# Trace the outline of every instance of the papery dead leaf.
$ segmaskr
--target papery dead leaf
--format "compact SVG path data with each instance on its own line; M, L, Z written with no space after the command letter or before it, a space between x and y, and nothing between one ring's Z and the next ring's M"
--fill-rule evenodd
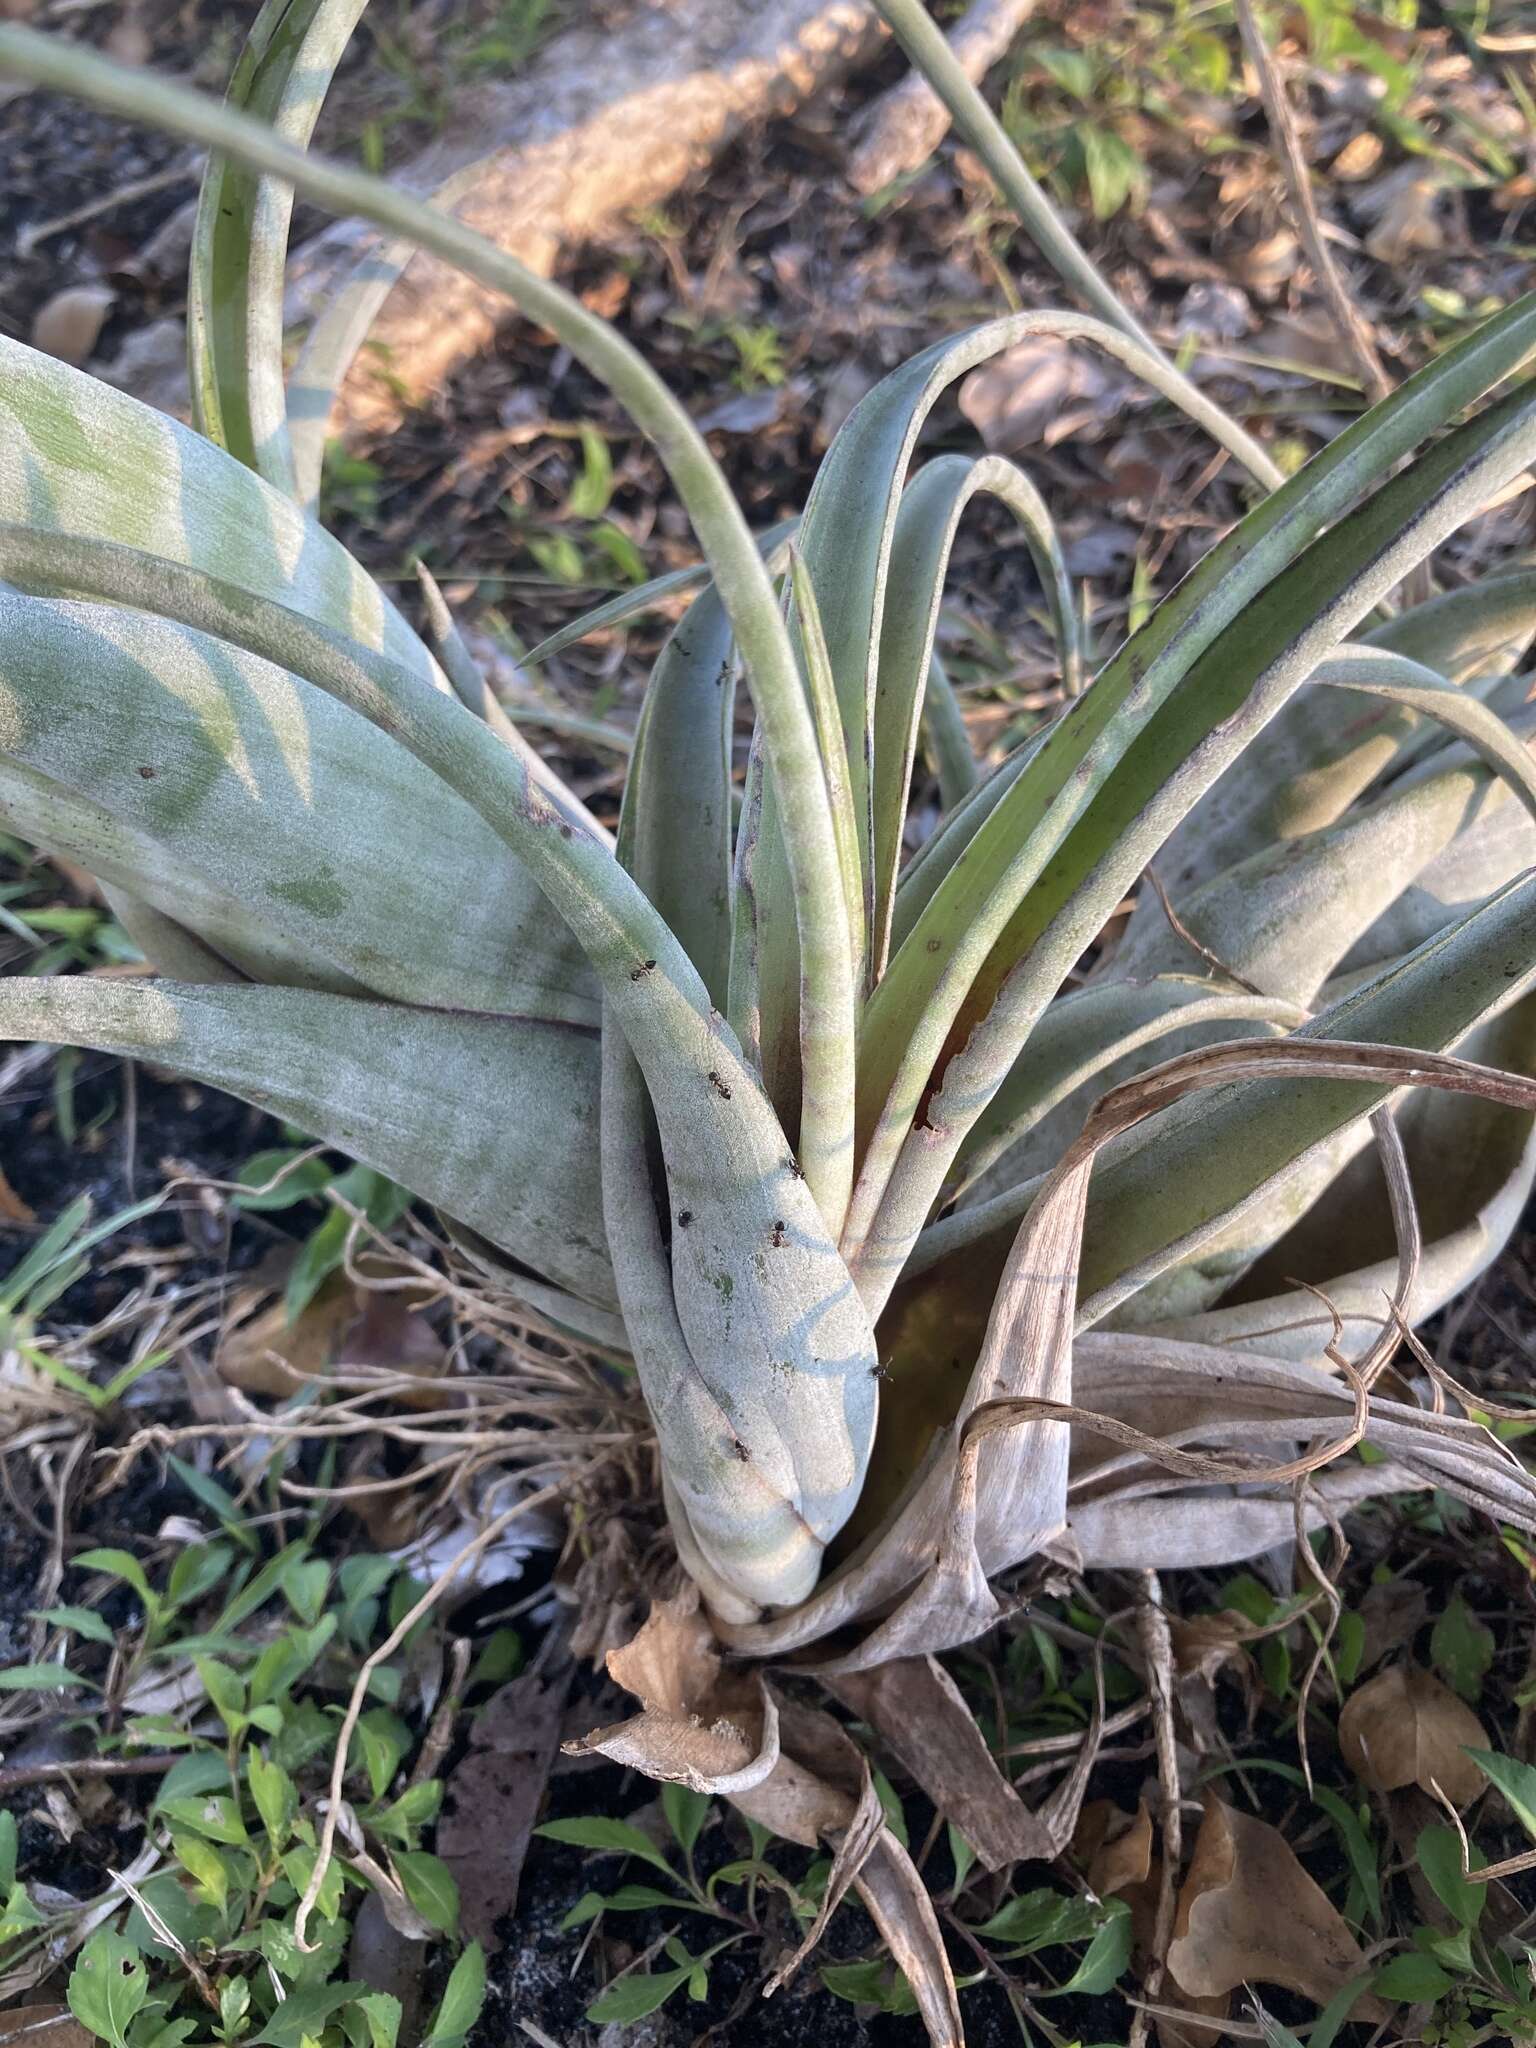
M1445 234L1439 218L1439 201L1443 186L1442 178L1416 161L1399 166L1358 193L1351 202L1360 212L1377 223L1364 241L1368 253L1382 263L1397 265L1416 255L1430 254L1445 247Z
M1198 1997L1218 1997L1251 1980L1290 1989L1323 2006L1346 1984L1366 1971L1364 1954L1339 1913L1299 1863L1283 1836L1268 1824L1209 1797L1181 1898L1167 1964L1181 1990ZM1354 2006L1355 2017L1379 2016L1384 2008L1364 1997Z
M1123 1895L1145 1884L1152 1872L1154 1834L1151 1814L1143 1800L1132 1815L1108 1800L1097 1800L1082 1808L1072 1842L1073 1856L1086 1871L1091 1889L1101 1897Z
M962 413L974 424L990 452L1019 454L1059 436L1085 413L1102 415L1130 382L1113 368L1057 337L1041 336L1024 341L968 375L960 386L958 401Z
M962 2048L963 2038L956 1987L930 1895L906 1850L886 1826L874 1831L868 1808L870 1784L867 1762L847 1735L826 1712L787 1701L779 1703L784 1750L777 1769L765 1783L733 1801L743 1813L810 1847L822 1835L837 1846L841 1862L911 1989L933 2048ZM845 1850L851 1843L859 1855L855 1870Z
M1050 1859L1057 1848L1043 1821L1029 1809L999 1769L972 1714L946 1671L931 1657L909 1657L829 1681L830 1689L862 1720L867 1722L938 1808L969 1843L983 1867L996 1871L1022 1859Z
M597 1752L657 1779L682 1783L704 1793L738 1793L761 1784L779 1763L778 1711L759 1674L725 1673L708 1621L700 1611L697 1589L690 1585L672 1599L657 1600L634 1641L607 1656L609 1676L641 1702L640 1715L603 1728L564 1746L572 1755Z
M1373 1790L1390 1791L1413 1785L1432 1795L1437 1788L1460 1809L1470 1805L1487 1786L1479 1767L1465 1753L1465 1747L1488 1748L1490 1738L1475 1713L1449 1688L1421 1666L1404 1664L1390 1667L1353 1692L1339 1716L1339 1740L1342 1753L1356 1775Z
M515 1910L523 1861L558 1746L573 1664L552 1675L529 1671L502 1687L473 1721L468 1751L449 1773L445 1787L446 1806L435 1835L435 1851L456 1877L460 1898L460 1927L465 1938L478 1940L491 1955L500 1951L496 1922Z
M10 1227L32 1228L37 1222L35 1213L27 1203L17 1195L0 1167L0 1223Z
M290 1321L283 1300L277 1299L231 1328L218 1353L218 1372L225 1383L252 1394L284 1399L338 1365L352 1365L392 1371L408 1377L436 1381L446 1369L447 1355L441 1339L403 1293L355 1288L345 1274L331 1275L297 1317ZM443 1391L433 1386L418 1391L402 1388L397 1397L404 1406L442 1405Z
M1287 229L1281 229L1244 251L1237 257L1233 267L1241 283L1251 291L1262 292L1275 291L1294 277L1300 260L1300 246L1296 236Z
M1228 1609L1215 1614L1191 1617L1169 1617L1169 1630L1176 1671L1180 1678L1197 1677L1209 1683L1229 1669L1246 1684L1253 1665L1244 1644L1253 1636L1252 1626L1241 1613Z
M1428 1618L1428 1595L1422 1584L1413 1579L1396 1578L1369 1586L1359 1604L1359 1612L1364 1625L1364 1637L1356 1676L1370 1671L1386 1657L1408 1645Z
M1190 1618L1170 1617L1169 1628L1175 1668L1175 1694L1188 1737L1199 1754L1211 1753L1221 1742L1215 1684L1221 1675L1229 1672L1241 1687L1251 1720L1256 1697L1253 1662L1244 1645L1254 1631L1242 1615L1229 1610L1217 1614Z
M323 1284L297 1318L290 1321L281 1298L231 1328L219 1348L216 1367L222 1381L245 1392L282 1400L299 1391L309 1379L325 1375L334 1360L343 1334L358 1314L352 1283L337 1274Z
M117 294L104 285L87 285L68 288L51 296L35 314L31 332L32 345L43 353L78 368L90 357Z
M758 1672L726 1672L692 1585L673 1599L657 1601L634 1642L608 1656L609 1674L641 1701L641 1714L566 1745L567 1753L600 1753L655 1778L725 1795L745 1815L807 1848L830 1842L840 1882L852 1882L909 1982L934 2048L960 2048L963 2039L954 1980L931 1900L907 1853L870 1809L867 1762L829 1714L776 1698ZM803 1948L783 1966L786 1973L803 1960Z
M344 1975L364 1983L373 1991L395 1997L402 2007L402 2035L407 2040L417 2039L422 1998L422 1972L427 1950L423 1942L408 1939L391 1925L379 1894L367 1893L354 1915Z
M1384 152L1384 144L1374 130L1367 128L1357 132L1339 152L1330 167L1331 175L1337 180L1351 182L1370 176L1380 163Z

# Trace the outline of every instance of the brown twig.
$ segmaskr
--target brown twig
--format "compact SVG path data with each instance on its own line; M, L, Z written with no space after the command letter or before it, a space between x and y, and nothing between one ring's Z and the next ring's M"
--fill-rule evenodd
M1158 899L1170 928L1178 939L1192 950L1213 972L1253 995L1263 997L1269 993L1233 969L1191 931L1176 911L1164 885L1154 868L1147 866L1146 877Z
M451 1744L468 1672L472 1643L468 1637L454 1637L450 1653L450 1676L441 1701L433 1716L415 1763L407 1780L407 1790L436 1777L438 1769Z
M1370 331L1357 309L1324 237L1294 116L1250 0L1236 0L1236 12L1244 47L1256 73L1272 139L1282 163L1301 239L1328 311L1356 365L1368 398L1374 404L1389 396L1394 387L1383 366Z
M1176 1890L1182 1857L1181 1793L1173 1724L1173 1657L1171 1639L1158 1573L1149 1569L1142 1574L1144 1597L1136 1610L1155 1735L1160 1795L1161 1867L1152 1956L1143 1987L1143 1997L1152 2002L1161 1992L1174 1925ZM1126 2048L1143 2048L1150 2024L1148 2012L1138 2007L1133 2017Z
M70 1781L82 1776L130 1777L163 1774L179 1759L175 1753L158 1753L140 1757L118 1758L89 1757L72 1761L0 1766L0 1796L37 1784Z

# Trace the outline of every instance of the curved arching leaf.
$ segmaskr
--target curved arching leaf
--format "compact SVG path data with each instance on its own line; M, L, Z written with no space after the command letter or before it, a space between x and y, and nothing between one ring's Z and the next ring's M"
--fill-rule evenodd
M483 820L404 748L331 696L272 664L200 632L120 607L0 596L0 759L9 758L117 819L130 834L158 849L152 872L124 872L115 859L106 879L136 891L195 933L205 890L306 965L304 978L435 1007L524 1014L587 1024L597 1021L590 971L538 890ZM90 866L91 850L77 842L67 850Z
M967 965L992 928L938 926L956 964L943 1004L930 1005L910 1042L863 1167L848 1231L851 1259L867 1299L878 1306L899 1270L900 1251L915 1238L955 1150L1011 1066L1035 1021L1134 880L1196 800L1255 739L1288 698L1405 573L1468 518L1536 453L1536 396L1519 388L1430 449L1294 561L1198 659L1108 770L1047 869L1042 865L974 980ZM925 1104L921 1130L910 1126L929 1071L958 1023L961 1042ZM1092 705L1105 683L1103 677L1060 723L1032 766L1047 761L1078 710ZM902 951L912 954L954 877L953 871L918 922ZM899 981L900 955L868 1011ZM1006 813L1006 797L981 831ZM1010 796L1030 781L1027 769Z
M201 432L291 496L299 496L288 435L283 370L283 289L293 197L291 188L213 153L205 170L192 246L188 301L188 330L194 415ZM271 124L276 133L302 148L308 144L333 75L368 0L265 0L232 74L228 102Z
M871 978L878 979L886 964L893 902L902 855L903 826L925 692L932 687L933 648L949 559L961 517L974 496L991 495L1013 513L1021 526L1054 626L1065 688L1074 695L1082 685L1074 598L1053 521L1036 487L1022 469L1000 457L940 456L920 469L902 494L892 534L888 589L881 624L872 715L873 932L871 942Z
M0 521L23 529L114 543L196 569L234 588L273 601L445 688L419 638L347 551L279 491L191 429L74 369L0 336Z
M240 1097L346 1151L459 1219L553 1283L600 1307L614 1305L613 1279L602 1232L597 1166L598 1044L592 1031L525 1018L455 1015L296 989L131 983L74 978L6 979L0 986L0 1037L72 1044L146 1060Z

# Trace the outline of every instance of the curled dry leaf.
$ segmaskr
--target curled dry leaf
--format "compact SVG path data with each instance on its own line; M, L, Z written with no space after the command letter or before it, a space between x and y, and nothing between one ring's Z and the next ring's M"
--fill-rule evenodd
M1180 1900L1167 1964L1182 1991L1201 1998L1220 1997L1248 1981L1277 1985L1308 1997L1321 2007L1366 1969L1364 1954L1341 1916L1300 1864L1282 1835L1268 1824L1209 1797ZM1381 2017L1383 2007L1364 1997L1353 2008L1356 2018Z
M344 1331L357 1316L352 1287L340 1275L325 1283L299 1315L291 1321L280 1298L235 1324L226 1335L217 1355L219 1378L246 1393L279 1399L293 1395L310 1379L323 1375L331 1366ZM248 1307L261 1296L248 1297Z
M37 1220L34 1211L14 1190L0 1168L0 1224L7 1227L28 1229L34 1226Z
M426 1953L425 1944L405 1937L391 1924L379 1894L371 1892L365 1896L354 1917L344 1975L367 1985L371 1991L395 1997L402 2006L402 2033L407 2040L416 2038L422 2000L422 1968Z
M1465 1753L1466 1747L1488 1748L1490 1738L1475 1713L1435 1676L1417 1665L1401 1664L1381 1672L1353 1693L1339 1716L1340 1750L1356 1775L1373 1790L1390 1791L1414 1785L1433 1796L1436 1787L1460 1809L1470 1805L1486 1787L1482 1773Z
M606 1659L611 1677L641 1701L641 1714L566 1745L567 1753L600 1753L654 1778L725 1796L744 1814L802 1846L832 1845L836 1884L855 1887L911 1988L935 2048L960 2048L963 2038L954 1981L931 1900L907 1853L871 1809L868 1766L847 1735L827 1713L775 1698L759 1672L727 1671L691 1584L675 1598L657 1601L635 1640ZM803 1943L774 1979L780 1983L805 1958Z
M1219 1744L1220 1734L1216 1698L1217 1679L1228 1673L1241 1687L1251 1722L1257 1695L1253 1663L1245 1645L1254 1635L1252 1625L1238 1612L1226 1610L1219 1613L1188 1618L1170 1616L1169 1627L1175 1674L1175 1693L1186 1732L1198 1753L1207 1754Z
M1109 1800L1097 1800L1083 1807L1072 1841L1073 1856L1086 1871L1091 1889L1101 1897L1123 1896L1146 1884L1152 1870L1154 1841L1152 1819L1145 1802L1139 1803L1135 1814L1129 1814Z
M932 1657L909 1657L829 1681L832 1690L860 1719L867 1723L971 1846L984 1868L997 1871L1019 1860L1051 1858L1057 1848L1043 1819L1031 1812L999 1769L970 1710L944 1668Z
M221 1379L247 1393L284 1399L339 1364L387 1369L414 1378L439 1379L447 1363L445 1348L429 1324L400 1293L356 1289L339 1273L326 1282L292 1322L280 1298L236 1325L224 1340L217 1363ZM441 1405L440 1390L403 1390L399 1397L405 1406Z
M1428 1597L1424 1587L1413 1579L1396 1578L1370 1586L1360 1603L1359 1610L1364 1626L1364 1638L1356 1675L1368 1672L1390 1655L1408 1646L1428 1617Z
M1442 249L1446 238L1439 216L1439 198L1444 187L1442 178L1417 160L1399 166L1360 191L1351 203L1362 215L1376 222L1364 243L1368 252L1381 263L1396 264Z
M683 1783L704 1793L735 1793L763 1783L780 1759L777 1708L758 1674L726 1673L694 1588L689 1587L673 1598L657 1601L635 1639L606 1657L609 1676L641 1702L641 1714L565 1745L571 1754L599 1752L659 1780Z
M1334 179L1349 182L1357 181L1370 176L1381 162L1385 145L1373 129L1366 128L1358 131L1334 158L1330 171Z
M68 288L49 297L34 317L31 338L33 347L74 367L82 366L90 356L117 295L105 285L87 285Z

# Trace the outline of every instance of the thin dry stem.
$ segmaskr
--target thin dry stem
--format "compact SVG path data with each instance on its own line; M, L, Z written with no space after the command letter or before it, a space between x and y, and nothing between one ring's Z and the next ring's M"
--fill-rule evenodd
M1353 358L1370 402L1377 403L1390 395L1394 387L1383 366L1370 331L1354 303L1326 241L1317 210L1309 172L1291 107L1250 0L1236 0L1236 11L1244 47L1256 73L1267 118L1283 168L1299 232L1318 285L1342 341Z
M1181 1793L1173 1719L1174 1668L1171 1637L1158 1573L1149 1569L1142 1574L1142 1597L1137 1610L1137 1624L1144 1660L1158 1766L1161 1840L1160 1881L1151 1960L1143 1985L1145 1998L1154 2000L1161 1990L1173 1931L1177 1886L1183 1855ZM1126 2048L1144 2048L1151 2016L1139 2008L1134 2014Z

